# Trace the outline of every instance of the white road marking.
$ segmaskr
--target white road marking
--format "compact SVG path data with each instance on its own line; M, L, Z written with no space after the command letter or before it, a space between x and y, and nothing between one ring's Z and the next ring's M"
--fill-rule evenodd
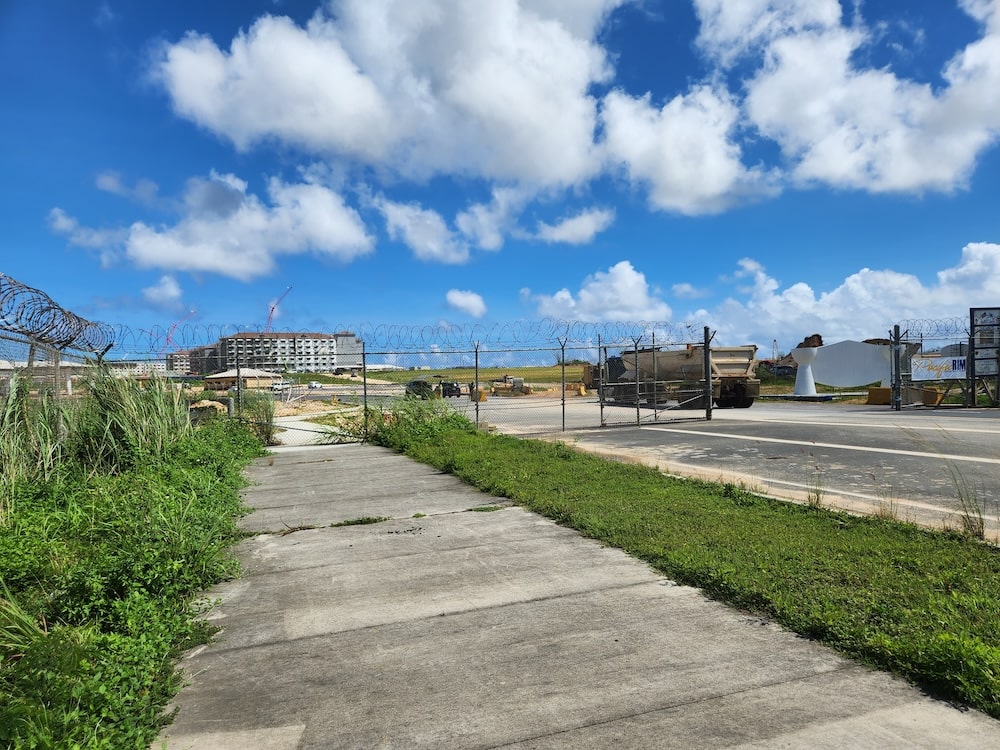
M1000 459L975 457L942 453L859 446L842 444L740 435L726 433L693 431L655 426L644 426L642 429L681 434L690 437L695 435L725 438L747 441L762 442L820 448L847 450L870 453L879 453L917 457L934 458L943 460L960 461L987 464L1000 464Z

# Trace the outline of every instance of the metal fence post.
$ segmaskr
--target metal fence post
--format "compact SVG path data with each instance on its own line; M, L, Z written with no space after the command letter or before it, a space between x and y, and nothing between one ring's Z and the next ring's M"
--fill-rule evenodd
M597 334L597 341L598 358L597 369L597 384L599 407L599 423L601 427L606 426L604 411L604 370L606 362L606 352L604 352L604 356L602 361L602 354L603 350L602 345L601 335Z
M567 339L563 338L558 340L560 344L561 354L560 360L561 362L561 383L562 395L561 400L562 422L562 431L566 431L566 345Z
M712 417L712 408L713 392L711 362L711 351L710 347L711 339L710 327L704 326L703 342L704 372L705 383L704 387L705 415L707 421L711 421Z
M642 337L633 337L633 352L635 379L635 398L636 420L636 425L641 427L640 387L639 371L638 362L638 355L639 343Z
M891 396L893 409L896 411L901 411L902 389L901 356L901 338L900 327L898 324L894 326L892 333L892 387Z
M366 343L362 339L361 346L362 368L363 396L362 402L363 410L363 432L364 438L367 442L368 437L369 419L367 379L367 360Z
M651 331L652 366L653 370L653 405L654 421L658 421L659 405L658 393L659 394L658 358L656 354L655 329Z
M480 395L479 354L480 342L476 341L474 344L474 387L475 393L470 395L470 397L474 395L474 403L475 423L476 429L478 432L480 423L479 414Z

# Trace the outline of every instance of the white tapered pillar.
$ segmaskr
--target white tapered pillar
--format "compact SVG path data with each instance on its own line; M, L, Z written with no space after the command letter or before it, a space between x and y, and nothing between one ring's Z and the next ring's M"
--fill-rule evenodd
M793 394L797 396L817 396L814 377L812 370L812 364L816 357L817 347L800 347L792 350L791 355L798 365Z

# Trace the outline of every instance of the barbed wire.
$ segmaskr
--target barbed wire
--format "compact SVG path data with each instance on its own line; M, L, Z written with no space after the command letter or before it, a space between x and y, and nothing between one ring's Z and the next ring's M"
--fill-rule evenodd
M953 317L938 319L912 319L899 321L898 325L904 338L911 340L923 338L928 339L956 339L967 340L970 334L968 317Z
M27 339L59 349L70 349L100 355L109 350L115 342L113 329L106 324L86 320L61 307L42 291L28 286L0 272L0 329Z
M557 347L561 344L594 346L599 341L612 345L638 338L648 339L652 335L664 346L700 341L703 335L701 325L663 322L595 322L569 321L548 318L491 324L443 325L404 325L376 324L340 325L323 330L273 330L229 324L187 323L170 327L134 328L122 325L114 327L115 355L163 354L212 345L221 339L232 336L266 335L348 334L362 341L369 350L406 351L467 350L477 347L502 346L534 346Z

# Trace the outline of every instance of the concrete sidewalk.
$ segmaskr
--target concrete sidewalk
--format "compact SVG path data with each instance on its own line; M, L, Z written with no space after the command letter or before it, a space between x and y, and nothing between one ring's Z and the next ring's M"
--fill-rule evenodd
M932 700L901 681L866 668L767 622L707 600L697 590L675 585L632 558L466 486L455 478L375 446L283 447L252 465L246 501L255 510L243 523L258 534L239 547L246 575L211 591L222 603L210 616L224 629L214 641L182 662L191 682L177 697L178 715L161 737L170 749L401 748L992 748L1000 747L1000 722ZM375 524L330 525L364 518L389 518Z

